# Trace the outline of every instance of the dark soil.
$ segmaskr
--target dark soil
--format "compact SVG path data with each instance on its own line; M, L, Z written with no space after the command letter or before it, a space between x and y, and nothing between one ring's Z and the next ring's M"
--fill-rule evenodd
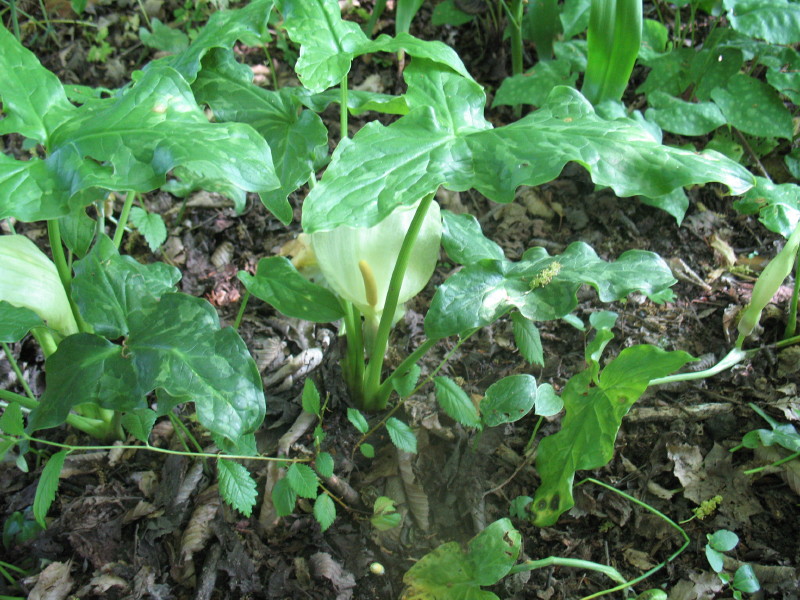
M446 541L464 542L508 511L511 499L534 493L539 481L527 445L537 423L535 416L476 435L438 412L429 387L405 404L405 419L417 429L418 455L399 454L384 435L372 440L378 455L370 461L353 450L358 437L344 416L348 401L338 373L339 344L333 330L285 319L264 303L251 301L240 331L257 359L266 383L268 418L259 436L260 450L274 456L280 438L296 420L304 376L310 375L330 401L324 425L325 448L336 457L336 480L325 483L343 502L334 525L323 534L303 501L294 515L277 520L262 496L252 518L244 518L219 500L214 465L142 451L94 452L69 457L47 530L29 540L4 540L0 558L37 575L48 562L71 562L72 587L56 598L150 598L399 599L403 574L426 553ZM767 426L747 404L753 403L783 422L799 407L797 353L791 348L778 353L767 348L748 361L711 379L649 390L624 421L611 464L587 474L644 501L676 521L689 519L700 502L721 494L723 502L711 516L685 524L692 543L683 554L636 588L660 587L676 599L729 597L704 557L706 535L724 527L742 538L727 568L735 571L739 561L753 564L768 598L798 598L800 472L796 460L749 477L741 472L782 456L745 450L729 453L747 431ZM706 367L732 348L732 314L747 302L754 277L733 274L715 248L727 243L739 257L772 257L781 245L752 218L739 215L712 187L690 191L692 205L680 228L667 213L595 188L585 172L572 165L553 183L524 191L514 205L494 205L475 192L441 195L442 205L477 215L486 235L499 243L511 259L537 244L556 254L576 239L587 242L606 260L630 249L653 250L672 263L678 278L675 303L659 306L638 297L610 307L621 315L607 357L633 344L649 343L690 352ZM192 196L181 222L176 222L179 201L163 192L146 196L148 208L163 214L171 232L166 246L154 257L141 238L129 236L126 251L145 263L161 259L182 268L182 291L210 299L226 324L234 320L242 291L236 276L295 237L300 226L283 227L252 197L244 214L238 216L224 199L208 193ZM576 489L577 506L549 529L515 521L523 535L525 558L568 557L612 565L630 579L672 556L682 538L660 518L603 488L587 482ZM153 55L132 33L136 2L119 9L98 1L85 20L109 22L112 52L103 63L86 62L92 39L82 25L54 22L50 31L23 22L26 45L65 82L117 87ZM489 385L507 374L528 373L558 389L583 366L585 334L562 322L542 325L546 367L530 367L515 351L510 322L499 321L456 350L440 373L457 379L470 394L481 396ZM493 90L510 69L499 37L491 44L469 24L460 29L430 26L431 7L426 3L411 33L452 43L476 78ZM612 586L598 572L551 567L507 578L491 590L503 599L577 599ZM0 520L30 508L41 465L31 456L27 475L8 462L0 463ZM425 292L413 302L395 334L396 361L420 342L423 310L450 267L443 262ZM354 62L352 84L378 72L388 94L402 91L394 56ZM394 496L404 517L402 527L379 533L368 523L373 500L380 495ZM11 346L36 394L44 390L43 361L32 340ZM786 297L767 316L757 345L770 346L783 332ZM292 358L323 350L322 364L310 371L277 372ZM180 447L171 422L157 423L152 445ZM454 346L451 339L437 347L422 366L428 374ZM577 313L584 320L603 305L587 290ZM154 15L169 23L178 3L147 3ZM18 384L5 359L0 364L0 385L18 392ZM314 448L310 430L293 442L291 453L298 456ZM251 465L262 492L275 475L259 462ZM64 429L45 432L50 439L92 444ZM538 436L558 431L559 415L542 423ZM37 3L17 2L29 15L42 19ZM338 140L338 115L329 113L331 141ZM510 112L492 111L489 117L499 125L511 118ZM36 224L17 227L35 239L43 234ZM281 79L290 79L290 70L278 55ZM292 196L298 218L305 191ZM0 578L0 594L19 595ZM370 571L373 561L384 565L383 576ZM186 411L182 420L192 429L192 415ZM756 276L764 262L752 264Z

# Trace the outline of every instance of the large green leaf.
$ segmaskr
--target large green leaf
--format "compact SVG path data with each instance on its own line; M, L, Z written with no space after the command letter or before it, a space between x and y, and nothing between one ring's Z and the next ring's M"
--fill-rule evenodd
M353 58L364 54L378 52L396 52L404 50L413 56L424 58L441 63L466 77L470 77L455 51L441 42L424 41L405 33L400 33L394 38L383 34L373 41L368 38L356 23L342 20L339 3L335 0L282 0L282 11L285 17L284 25L292 40L301 45L300 55L295 68L301 81L306 88L316 93L339 84L349 71Z
M336 321L345 315L338 299L330 290L312 282L299 273L289 260L284 257L266 257L259 260L255 276L243 271L239 272L238 277L250 293L275 307L279 311L288 316L305 320L324 323Z
M323 178L304 201L303 226L307 232L330 229L343 225L367 227L381 221L399 205L410 205L443 186L459 192L473 187L496 202L511 202L519 185L538 185L556 178L567 162L574 161L586 167L597 185L610 186L619 196L642 195L658 197L682 186L718 181L740 194L752 186L754 177L741 166L715 152L699 153L663 146L632 120L606 120L597 115L591 105L575 89L557 86L541 109L510 125L494 129L483 117L485 95L477 84L431 62L416 58L405 71L409 113L388 127L374 121L359 131L349 143L340 144Z
M653 91L648 97L650 108L646 112L646 117L656 123L664 130L681 135L696 136L704 135L725 124L726 120L718 106L710 102L691 103L658 91Z
M510 519L499 519L469 541L465 550L456 542L445 543L426 555L412 566L402 579L406 588L401 596L402 600L497 600L498 596L490 592L481 590L481 586L494 585L508 573L517 561L521 550L521 535L512 525Z
M281 184L279 189L261 193L262 202L283 222L287 223L291 220L292 210L286 199L288 195L308 180L318 162L327 155L327 131L320 117L311 111L299 110L301 106L300 100L289 89L276 92L257 87L252 84L252 71L248 66L237 64L230 50L212 52L203 60L203 69L192 86L198 102L210 105L218 121L248 123L265 138L271 149L278 178Z
M221 329L216 311L207 301L180 293L166 293L152 310L132 313L130 320L130 335L125 346L127 354L132 356L140 380L147 383L148 389L160 388L179 402L194 402L200 423L212 432L242 446L246 444L238 438L249 438L263 420L265 413L265 401L259 372L243 341L235 330L229 327Z
M724 5L728 12L727 15L732 28L753 37L757 37L776 44L792 44L800 42L800 7L797 3L786 0L724 0Z
M7 343L19 342L32 328L45 326L44 322L35 312L28 308L15 306L4 300L0 300L0 342Z
M212 48L231 48L237 40L243 41L246 45L257 46L268 41L269 35L267 28L269 16L274 4L274 0L252 0L242 8L234 10L217 11L212 15L188 48L176 56L163 60L183 75L188 81L192 81L200 70L202 57Z
M163 263L143 265L131 257L120 255L113 243L107 236L103 235L85 258L75 263L75 277L72 284L72 295L84 320L92 327L97 334L112 339L129 335L129 317L134 311L152 309L162 294L175 290L175 285L181 276L179 270Z
M767 228L788 238L800 222L800 186L791 183L775 184L763 177L756 177L756 185L733 204L734 208L744 214L759 214L759 219Z
M17 160L0 152L0 219L11 217L27 222L57 218L68 213L67 200L71 194L68 182L59 179L56 170L57 165L35 158L25 161Z
M459 264L470 265L484 259L499 260L504 260L505 256L501 247L493 241L484 236L477 219L469 213L457 214L442 209L441 213L443 225L442 244L449 259Z
M551 257L544 248L533 248L525 252L521 261L514 263L510 261L486 260L466 267L446 280L437 290L425 319L425 331L430 338L436 339L462 333L470 329L487 325L513 308L517 308L524 317L533 321L553 320L569 314L578 304L576 294L581 285L587 284L597 289L601 302L620 300L633 291L640 291L655 301L663 301L671 296L670 287L675 281L667 264L655 253L636 250L625 252L614 262L605 262L584 242L574 242L561 255Z
M711 97L720 108L728 122L742 132L761 137L781 137L791 140L793 135L793 127L792 116L775 90L770 86L744 73L740 73L730 78L725 87L717 88L711 92Z
M492 106L528 104L535 106L541 106L553 88L560 85L573 86L578 76L578 72L572 72L570 62L565 59L539 61L535 66L525 73L505 78L496 93Z
M0 24L0 97L4 119L0 120L0 134L15 132L46 145L49 136L56 127L70 116L77 109L68 100L62 85L56 76L42 66L34 54L21 45L11 33Z
M92 403L111 410L124 411L146 408L145 395L150 389L143 384L130 357L124 353L122 347L96 335L81 333L66 337L58 346L57 350L46 361L46 375L47 387L40 400L39 406L30 413L28 427L31 431L58 426L64 422L72 407L85 403Z
M541 527L554 524L560 515L573 506L572 483L576 471L598 468L608 463L613 455L614 443L623 417L646 389L650 380L666 375L680 368L693 357L684 352L667 352L647 344L624 349L600 374L597 386L593 384L591 368L572 377L565 387L562 396L566 413L559 432L543 439L539 444L535 466L542 480L530 506L533 522Z

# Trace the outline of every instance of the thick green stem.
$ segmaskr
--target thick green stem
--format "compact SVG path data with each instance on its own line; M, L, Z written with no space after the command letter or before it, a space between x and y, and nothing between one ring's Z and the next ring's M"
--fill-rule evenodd
M272 57L267 46L265 44L264 49L265 55L269 63L272 82L274 91L279 91L279 83L277 75L277 71Z
M100 421L89 419L73 413L71 413L67 416L66 423L70 426L84 432L91 436L99 439L103 439L103 434L106 429L106 424ZM32 410L39 406L39 402L26 396L14 393L7 390L0 389L0 400L10 403L15 402L25 409Z
M35 401L36 398L23 375L16 359L10 349L7 343L3 342L2 347L6 355L6 357L16 376L18 381L29 398Z
M627 580L613 567L585 560L556 557L552 556L544 559L534 560L529 560L514 566L507 574L510 575L521 572L554 566L560 566L592 570L602 573L618 583L628 585Z
M518 75L523 73L523 45L522 32L523 4L523 0L513 0L511 4L511 13L509 21L511 28L510 35L511 39L512 59L512 75Z
M393 319L397 309L399 296L411 254L429 207L434 199L432 193L421 200L405 236L391 277L378 330L376 336L372 355L366 370L364 384L365 410L380 410L384 408L376 396L379 388L382 369Z
M376 394L379 399L385 405L393 388L392 383L395 378L401 376L406 372L424 356L439 340L428 339L422 344L400 363L396 368L380 385Z
M346 73L342 79L340 85L340 140L343 140L349 137L348 130L348 78Z
M247 304L251 294L249 290L246 290L244 295L241 301L238 313L234 322L233 327L236 331L239 329Z
M125 229L127 225L129 214L136 196L136 192L129 191L126 195L114 235L113 242L116 248L119 249Z
M342 300L342 304L344 311L345 332L347 341L347 355L344 366L344 371L348 387L354 393L358 393L359 397L353 400L359 405L363 399L362 391L365 366L364 357L364 345L360 312L352 303Z
M800 292L800 250L799 248L795 260L795 278L793 291L790 303L787 324L783 338L790 338L795 335L798 309L798 295Z
M57 349L57 342L54 337L53 332L45 327L38 327L31 330L31 333L41 348L46 359L53 354Z
M83 319L71 295L71 270L65 255L60 232L60 222L56 219L47 220L48 235L54 262L60 279L65 291L74 317L79 330L85 332L91 330Z

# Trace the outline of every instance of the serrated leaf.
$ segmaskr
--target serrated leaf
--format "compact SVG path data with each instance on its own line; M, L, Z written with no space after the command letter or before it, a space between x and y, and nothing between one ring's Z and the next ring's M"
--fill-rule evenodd
M63 467L68 451L63 450L53 455L49 458L42 471L37 486L33 504L33 513L36 520L42 528L46 528L46 515L55 498L59 481L59 476Z
M708 543L711 548L720 552L727 552L732 550L739 544L739 536L732 531L721 529L708 536Z
M365 457L370 459L375 457L375 453L374 447L368 443L364 443L359 446L360 453Z
M724 6L728 12L727 15L732 28L753 37L760 38L775 44L792 44L800 42L800 7L796 3L785 0L724 0Z
M348 407L347 412L347 417L350 422L360 433L365 434L369 431L369 426L365 418L361 412L354 408Z
M44 321L33 311L28 308L15 306L3 300L0 300L0 342L7 343L13 343L21 340L32 328L45 326Z
M353 58L368 53L405 51L412 56L438 61L466 77L470 77L455 51L442 43L424 41L405 33L400 33L394 39L384 34L371 41L356 23L343 20L338 2L334 0L283 0L282 11L285 17L284 26L292 40L301 45L301 51L295 69L304 87L316 93L338 84L349 71Z
M162 217L156 213L150 213L139 207L132 207L129 217L131 222L144 237L153 253L163 244L167 237L167 229Z
M387 127L375 121L361 129L349 143L339 145L321 181L305 199L302 221L305 232L333 229L341 225L366 228L380 222L400 205L410 206L442 185L456 192L474 188L496 202L511 202L519 185L538 185L556 178L569 161L576 161L589 171L595 184L611 187L618 196L641 195L656 197L686 185L720 181L739 194L753 185L753 176L742 167L714 152L700 153L662 146L643 128L631 120L607 120L598 116L587 100L572 88L556 87L541 109L510 125L494 128L483 116L485 96L479 85L431 62L417 59L405 69L409 113Z
M386 531L399 525L403 516L396 512L395 502L391 498L384 496L379 496L375 501L373 507L373 515L370 519L371 524L380 531Z
M392 386L401 398L406 398L412 393L415 388L421 372L420 367L415 363L404 373L395 376L392 380Z
M24 421L20 405L16 402L12 402L7 404L0 418L0 431L11 436L20 436L24 434Z
M130 326L130 315L135 311L152 309L164 293L173 291L181 276L179 269L163 263L141 264L129 256L120 255L110 238L102 234L88 255L74 264L75 276L72 283L72 295L84 320L91 325L96 334L112 339L128 335Z
M125 430L143 443L147 443L154 424L158 416L156 412L148 408L128 412L122 415L121 422Z
M256 504L257 494L256 484L249 472L244 466L231 460L220 458L217 462L219 485L219 490L222 497L227 503L247 517L251 515L253 506Z
M793 127L791 114L772 87L742 72L730 78L724 88L717 88L711 92L711 97L721 110L729 124L745 133L762 137L781 137L792 140Z
M49 136L56 127L70 116L76 109L67 99L63 86L56 76L42 66L34 54L21 45L10 31L0 25L0 46L4 50L0 55L0 71L4 74L0 82L0 97L2 101L5 118L0 122L0 135L15 132L44 144L48 141Z
M192 87L199 102L210 105L218 121L247 123L262 135L269 145L276 161L275 168L281 185L278 189L260 193L263 204L285 224L292 220L292 209L287 200L288 195L308 180L315 167L328 154L327 131L320 117L312 111L300 110L300 100L291 88L273 91L257 87L252 83L253 73L248 66L237 63L231 50L218 50L209 54L203 61L203 67Z
M0 460L4 460L8 452L17 444L17 440L13 439L5 439L0 441ZM0 430L2 430L1 426Z
M317 476L309 466L298 463L293 463L287 470L285 479L298 496L306 498L313 498L317 496L318 481Z
M657 254L636 250L625 252L615 262L606 262L598 258L594 250L582 242L574 242L559 256L550 257L544 247L532 248L525 252L521 261L484 261L464 268L441 284L435 294L425 320L425 332L431 339L438 339L487 325L515 307L528 320L541 321L562 318L574 310L578 303L576 294L581 285L587 284L597 289L600 301L607 302L622 299L633 291L640 291L655 301L662 301L672 297L670 286L676 282L667 264Z
M340 302L334 294L327 289L311 282L300 274L287 258L276 256L263 258L259 261L255 277L244 271L239 272L238 277L250 293L273 306L284 315L314 322L326 323L336 321L344 316Z
M434 378L436 400L442 408L446 414L456 421L466 426L478 428L481 426L481 420L475 407L472 401L456 382L447 377L440 376Z
M465 265L470 265L485 259L502 260L506 257L501 247L483 235L480 225L475 217L469 213L455 214L448 210L441 210L443 227L442 236L442 244L449 259L458 264Z
M526 374L508 376L496 382L489 387L481 404L481 420L486 426L491 427L501 424L515 422L528 414L534 406L537 396L537 385L534 377Z
M544 362L543 347L538 329L533 322L523 317L520 313L515 311L511 314L513 332L516 346L525 360L529 363L543 366Z
M410 427L395 417L390 417L386 423L386 428L392 442L397 448L403 451L413 453L417 453L417 442L416 437Z
M323 493L318 496L313 507L313 515L320 525L323 532L327 530L334 521L336 517L336 508L334 502L328 494Z
M297 496L296 492L292 488L285 477L275 483L272 492L272 499L277 515L280 517L291 515L294 510L296 502Z
M334 472L334 458L327 452L320 452L315 459L315 467L320 476L324 478L328 478L332 476Z
M313 381L313 380L307 377L305 380L301 400L303 410L318 417L321 417L321 411L320 396L316 386Z
M571 377L561 394L566 412L559 432L544 438L538 446L536 467L542 481L530 507L533 522L540 527L554 524L560 515L573 506L572 483L576 470L596 469L608 463L613 455L614 443L623 417L646 389L650 380L666 375L677 370L693 358L685 352L667 352L647 344L624 349L600 374L596 386L593 382L591 368Z

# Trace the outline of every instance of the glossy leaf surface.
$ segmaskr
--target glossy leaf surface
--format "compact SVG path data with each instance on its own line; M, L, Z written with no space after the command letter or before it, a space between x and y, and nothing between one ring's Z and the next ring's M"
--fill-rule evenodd
M9 343L13 343L22 339L29 331L35 327L40 327L45 325L43 320L34 312L28 308L20 307L15 306L4 300L0 300L0 342Z
M486 426L491 427L506 423L512 423L526 416L533 408L537 398L537 385L534 377L526 374L508 376L492 384L486 391L485 397L481 403L481 420Z
M569 314L578 305L576 294L581 285L587 284L597 289L600 301L607 302L623 298L633 291L640 291L655 301L663 301L672 296L669 287L676 283L666 263L656 254L637 250L625 252L614 262L606 262L598 258L593 249L581 242L574 242L561 255L550 257L544 248L533 248L524 253L522 260L516 263L509 261L485 261L466 267L446 280L437 290L425 319L425 331L430 338L436 339L462 333L470 329L489 324L514 307L527 319L537 321L557 319ZM548 273L553 274L541 285L531 286Z
M474 188L497 202L511 202L518 185L538 185L556 178L567 162L574 161L588 169L595 183L611 187L620 196L636 195L659 196L685 185L719 181L741 194L752 186L753 178L744 168L715 152L698 153L663 146L632 120L606 120L597 115L591 105L574 88L555 87L541 109L512 124L494 129L483 117L485 96L479 85L429 61L415 59L405 71L409 113L388 127L374 121L360 130L349 143L340 144L324 177L304 201L303 226L308 233L344 225L369 227L383 219L399 205L411 205L442 185L456 192Z
M724 0L724 6L728 11L727 15L731 25L734 29L750 36L757 37L776 44L792 44L800 42L800 6L796 3L785 0Z
M560 515L573 506L572 483L576 471L599 468L612 458L615 440L623 417L645 390L650 380L672 373L693 358L685 352L668 352L649 345L641 345L624 349L600 374L597 384L593 384L591 370L584 371L572 377L565 387L562 396L566 412L560 431L543 439L539 444L535 466L542 479L530 507L533 522L541 527L554 524Z

